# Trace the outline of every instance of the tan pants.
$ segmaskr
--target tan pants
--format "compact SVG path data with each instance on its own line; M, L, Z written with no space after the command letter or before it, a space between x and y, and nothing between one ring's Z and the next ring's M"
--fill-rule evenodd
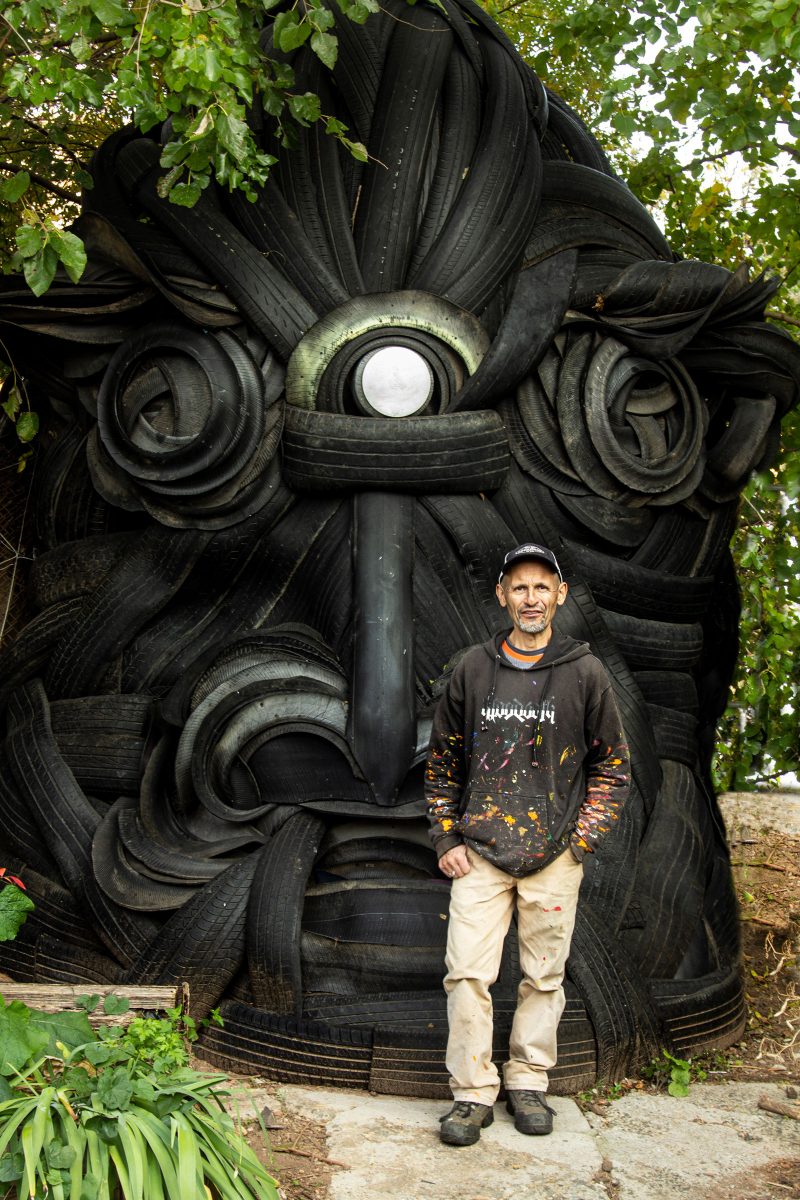
M510 1057L503 1070L506 1089L548 1091L547 1071L555 1065L557 1052L556 1033L565 1002L562 984L572 935L583 868L568 850L539 872L520 879L503 872L470 850L471 870L452 884L444 986L448 997L449 1036L446 1059L454 1099L493 1104L499 1092L500 1079L492 1058L492 1004L489 989L499 973L503 944L516 903L522 975L510 1040Z

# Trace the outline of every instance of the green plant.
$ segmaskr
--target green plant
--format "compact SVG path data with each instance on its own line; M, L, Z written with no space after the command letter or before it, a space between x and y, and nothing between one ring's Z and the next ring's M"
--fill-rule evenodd
M25 886L21 879L15 876L9 875L5 867L0 867L0 941L14 940L19 929L35 906L25 892Z
M577 1098L580 1104L586 1107L596 1104L606 1105L627 1095L632 1091L643 1086L639 1081L626 1077L620 1080L604 1083L599 1083L590 1089L578 1093Z
M126 1028L92 1029L85 1012L44 1014L15 1001L7 1005L0 996L0 1181L35 1200L160 1200L277 1200L277 1186L245 1141L225 1107L227 1076L192 1070L178 1010L172 1010L166 1019L137 1018ZM119 998L107 997L113 1008Z
M684 1097L688 1095L690 1083L705 1080L708 1073L691 1060L685 1060L674 1056L666 1050L662 1050L660 1057L652 1061L642 1072L643 1076L656 1086L665 1087L669 1094L676 1097Z

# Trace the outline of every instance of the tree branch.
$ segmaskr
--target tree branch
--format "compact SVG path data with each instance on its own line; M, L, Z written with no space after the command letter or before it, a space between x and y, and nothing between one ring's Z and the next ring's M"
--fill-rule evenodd
M23 118L25 125L39 133L48 143L58 147L61 150L79 167L83 169L84 165L80 159L70 147L61 143L53 142L49 131L42 125L28 117Z
M800 318L794 317L774 309L765 309L765 316L773 320L795 327L800 328Z
M28 171L31 181L42 187L51 193L71 203L80 204L80 197L63 188L35 172ZM6 171L12 174L16 174L21 170L25 169L12 163L0 161L0 170Z
M527 0L511 0L511 2L505 5L500 9L498 11L498 16L519 7L523 4L527 2Z

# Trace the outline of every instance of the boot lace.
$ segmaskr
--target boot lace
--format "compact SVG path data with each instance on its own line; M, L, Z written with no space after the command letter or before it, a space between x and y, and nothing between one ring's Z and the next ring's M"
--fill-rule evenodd
M534 1103L539 1105L551 1115L555 1115L555 1110L547 1104L543 1093L530 1090L522 1090L517 1092L520 1101L524 1103Z

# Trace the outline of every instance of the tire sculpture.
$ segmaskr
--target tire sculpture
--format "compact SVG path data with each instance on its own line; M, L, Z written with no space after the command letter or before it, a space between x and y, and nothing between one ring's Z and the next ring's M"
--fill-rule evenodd
M0 753L0 854L27 882L37 909L0 964L21 980L189 982L196 1013L221 1002L225 1025L204 1034L204 1054L226 1068L267 1071L272 1077L430 1096L446 1094L442 968L449 882L439 876L422 817L422 770L432 709L448 663L499 627L492 577L507 546L533 538L555 547L572 587L560 628L589 642L611 675L632 749L634 788L621 822L587 870L570 963L555 1090L571 1091L633 1071L665 1045L687 1055L737 1039L744 1024L735 906L724 829L709 780L710 751L737 653L737 591L728 546L742 484L775 455L781 419L798 398L799 349L763 319L773 283L676 256L570 108L545 88L473 0L444 0L433 9L389 0L362 30L336 16L341 54L330 78L304 48L289 56L297 78L368 147L373 161L361 165L314 126L279 161L255 203L211 190L189 211L158 198L159 140L124 129L101 147L79 223L91 263L79 286L61 280L38 302L14 279L0 286L1 339L50 414L37 467L28 623L0 657L5 732ZM495 993L498 1055L503 1053L520 973L512 929ZM268 117L252 114L265 149L275 149Z

